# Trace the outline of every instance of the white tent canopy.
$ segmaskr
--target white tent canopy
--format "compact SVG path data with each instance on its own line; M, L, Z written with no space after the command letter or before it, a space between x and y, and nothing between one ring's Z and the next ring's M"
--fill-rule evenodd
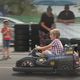
M75 38L79 38L80 40L80 24L73 24L65 25L67 24L56 23L56 26L59 30L60 28L61 37L66 38L70 38L68 39Z

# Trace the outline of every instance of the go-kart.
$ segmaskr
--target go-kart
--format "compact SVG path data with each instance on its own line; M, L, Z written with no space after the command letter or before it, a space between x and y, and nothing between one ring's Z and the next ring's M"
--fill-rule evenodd
M64 73L69 72L67 73L72 72L72 73L78 71L79 71L79 65L80 67L79 62L79 57L77 53L73 50L74 51L70 51L68 47L66 47L66 49L63 53L59 55L51 56L50 59L46 56L40 56L41 52L35 48L31 51L33 52L30 52L28 56L17 61L15 67L13 67L13 71L22 72L52 72L59 73L66 72Z

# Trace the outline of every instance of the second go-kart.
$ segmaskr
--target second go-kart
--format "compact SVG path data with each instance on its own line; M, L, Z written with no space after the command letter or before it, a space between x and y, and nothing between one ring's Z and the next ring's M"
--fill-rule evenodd
M66 72L64 73L69 72L67 73L72 72L72 73L78 71L79 71L79 66L80 68L79 61L79 57L77 53L76 52L75 53L73 49L72 54L66 54L66 50L62 55L58 55L52 56L49 60L48 57L44 56L45 57L41 57L39 54L41 53L36 49L37 48L33 49L33 51L29 53L29 55L28 56L17 61L15 67L13 67L13 71L20 72L52 72L59 73Z

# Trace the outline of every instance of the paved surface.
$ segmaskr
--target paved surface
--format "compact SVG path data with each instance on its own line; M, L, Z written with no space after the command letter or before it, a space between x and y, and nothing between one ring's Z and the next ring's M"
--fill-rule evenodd
M1 60L2 56L1 52L2 53L1 51L0 54L0 80L80 80L80 74L76 75L72 75L71 77L71 75L67 75L63 76L55 74L47 74L41 73L37 74L37 73L32 74L20 73L14 72L12 69L13 66L15 66L16 61L26 56L27 56L27 52L23 52L25 53L21 52L20 53L18 52L13 52L12 50L11 56L12 58L8 60Z

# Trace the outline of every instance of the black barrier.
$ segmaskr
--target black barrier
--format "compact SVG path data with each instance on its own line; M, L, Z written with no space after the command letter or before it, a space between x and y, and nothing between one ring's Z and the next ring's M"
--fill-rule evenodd
M14 42L15 46L14 47L15 51L21 51L19 52L24 51L29 51L29 25L22 24L18 24L16 25L15 26L15 41Z
M68 46L70 43L70 39L66 38L60 38L61 43L62 41L63 47L66 43Z
M30 34L31 42L31 48L32 50L35 46L36 45L40 45L39 41L40 43L39 39L40 41L39 36L39 25L37 24L31 24L31 36Z
M76 44L80 45L80 38L73 38L71 39L70 40L71 45L72 44Z
M29 51L30 47L32 49L36 46L34 45L39 45L39 25L37 24L19 24L15 25L15 42L14 40L15 46L14 45L15 51L21 51L19 52L24 51Z

